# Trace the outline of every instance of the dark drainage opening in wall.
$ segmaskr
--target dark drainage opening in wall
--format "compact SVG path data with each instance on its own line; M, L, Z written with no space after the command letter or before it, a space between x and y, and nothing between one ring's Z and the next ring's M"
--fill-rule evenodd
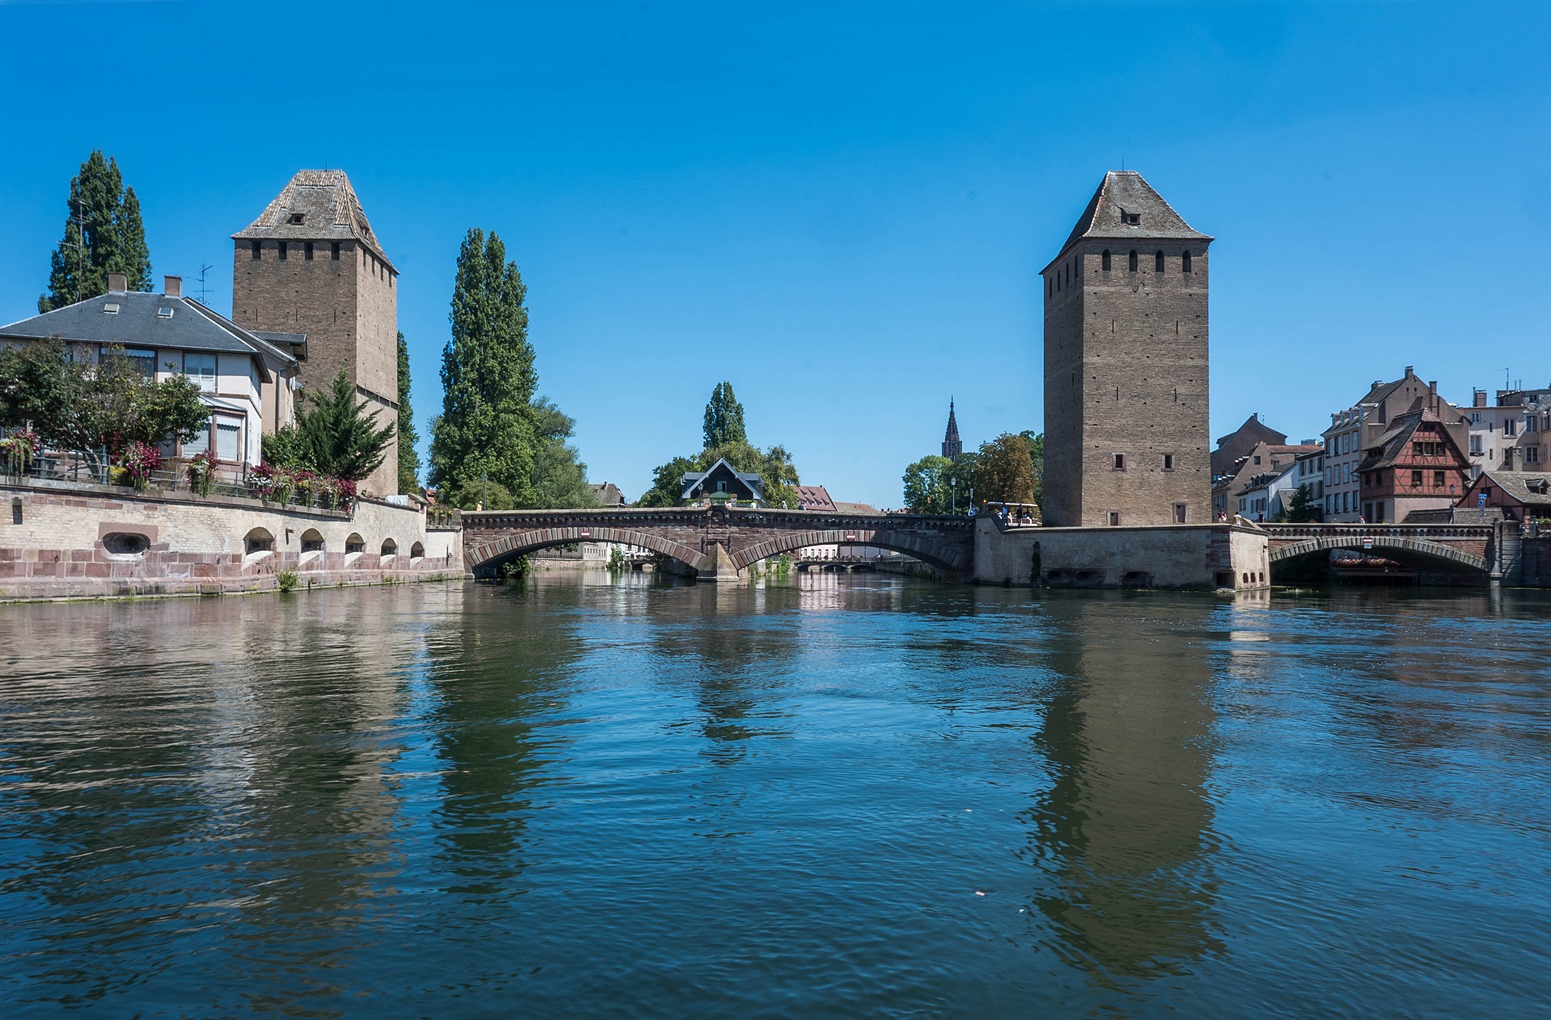
M1149 588L1153 586L1153 579L1151 573L1139 571L1125 572L1121 580L1121 586L1127 588Z
M1219 588L1233 588L1235 583L1233 573L1231 572L1217 572L1215 585Z
M104 537L102 541L106 552L113 555L143 555L149 547L149 540L145 535L132 533L112 533Z

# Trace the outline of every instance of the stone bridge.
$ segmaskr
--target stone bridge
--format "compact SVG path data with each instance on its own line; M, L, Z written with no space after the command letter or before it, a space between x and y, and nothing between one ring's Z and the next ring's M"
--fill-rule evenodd
M790 510L687 507L650 509L542 510L463 512L464 565L477 576L494 576L502 563L545 548L584 542L619 543L646 549L678 561L703 580L733 581L756 562L807 547L837 544L873 546L913 556L954 579L972 575L974 555L974 518L893 514L859 515Z
M1443 568L1492 576L1498 575L1493 525L1468 525L1262 524L1256 526L1268 535L1269 559L1272 563L1303 555L1340 549L1364 552L1395 559L1423 559Z

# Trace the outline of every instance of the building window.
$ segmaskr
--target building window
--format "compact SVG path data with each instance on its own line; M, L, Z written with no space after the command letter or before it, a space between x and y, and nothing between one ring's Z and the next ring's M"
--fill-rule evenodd
M216 354L211 353L185 352L184 357L184 375L199 386L200 392L213 393L217 390Z
M240 461L240 444L241 422L232 419L218 418L215 423L216 443L216 457L229 464Z
M1155 273L1162 274L1165 270L1165 257L1163 252L1159 249L1155 255Z
M1420 489L1423 484L1423 472L1420 470L1412 470L1411 475L1411 487L1414 489Z
M1192 273L1192 257L1190 252L1187 250L1182 253L1181 266L1182 273Z
M1162 468L1165 472L1174 470L1174 455L1171 453L1166 453L1162 455Z
M315 529L309 529L301 535L301 550L302 554L313 553L320 553L324 551L324 540L321 534Z
M156 371L156 356L154 350L138 348L115 348L104 346L99 349L98 354L99 362L116 353L122 355L129 363L131 368L142 375L154 379ZM72 356L71 361L81 361L88 355L83 351L80 357Z
M1176 503L1174 506L1174 523L1179 524L1183 524L1187 523L1188 504L1184 503Z
M1117 511L1108 511L1108 520L1109 526L1115 527L1120 526L1121 520L1121 514Z
M261 260L261 241L254 240L250 242L250 251L252 260Z
M1121 215L1122 221L1125 225L1140 226L1141 214L1129 212L1122 210Z
M193 440L180 442L181 457L190 458L209 451L210 438L207 424L205 431L196 436Z
M286 241L279 241L277 248L278 259L281 261L287 260L288 246Z
M1503 420L1504 427L1503 434L1506 436L1512 436L1516 435L1516 419L1510 417Z
M1469 437L1469 453L1473 456L1480 456L1482 453L1482 437L1478 434L1471 434Z
M314 254L314 247L313 242L304 242L304 259L308 261L313 260Z
M292 213L288 218L288 223L291 225L302 225L304 221L304 214L300 213Z
M1524 447L1523 458L1525 463L1539 463L1539 448L1534 446Z
M1537 432L1539 429L1539 423L1538 419L1535 415L1531 414L1526 416L1525 421L1525 427L1524 431L1528 433Z
M339 242L331 242L331 259L339 262L341 254L341 246Z
M1126 470L1126 455L1123 453L1113 453L1113 469L1119 471Z
M1128 257L1128 271L1135 273L1138 269L1138 254L1136 250L1131 250Z
M1445 471L1434 471L1434 488L1441 491L1446 486Z
M1106 249L1101 252L1101 270L1105 272L1111 271L1111 255L1110 250Z

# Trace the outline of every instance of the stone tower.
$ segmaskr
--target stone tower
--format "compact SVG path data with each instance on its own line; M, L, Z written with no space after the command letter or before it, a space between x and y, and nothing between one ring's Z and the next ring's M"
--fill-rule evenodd
M962 454L962 446L955 417L954 402L950 398L950 409L941 456L957 461Z
M304 389L317 392L328 387L342 368L354 384L358 400L377 415L378 425L396 421L398 411L396 297L397 272L380 247L344 171L301 170L248 228L232 236L235 242L232 319L248 329L307 334L306 353L299 376ZM397 492L397 437L380 467L360 485L378 496Z
M1210 520L1208 392L1208 247L1212 238L1191 228L1136 171L1108 172L1055 260L1044 269L1045 448L1045 524L1084 527L1204 523Z

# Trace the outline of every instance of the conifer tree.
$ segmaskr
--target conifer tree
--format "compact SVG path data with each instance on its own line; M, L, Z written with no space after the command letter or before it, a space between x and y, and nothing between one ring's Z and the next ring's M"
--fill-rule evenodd
M470 229L459 252L450 317L451 336L444 350L441 375L444 391L444 410L432 425L430 484L465 491L483 478L501 485L519 506L532 505L536 437L531 405L537 383L533 350L527 339L528 314L524 305L525 289L516 264L505 261L505 247L497 235Z
M115 159L104 159L102 152L96 149L82 166L79 174L71 182L67 220L62 241L50 257L49 292L38 300L39 312L46 312L106 292L108 272L124 272L130 290L150 290L150 262L139 203L132 188L125 187Z
M716 386L705 410L703 435L706 449L738 443L747 443L742 405L737 401L730 382L723 381Z
M417 449L418 435L414 425L410 397L411 380L407 345L403 332L399 331L397 335L398 365L398 400L399 408L397 418L398 442L398 488L401 493L418 493L418 478L420 463Z

